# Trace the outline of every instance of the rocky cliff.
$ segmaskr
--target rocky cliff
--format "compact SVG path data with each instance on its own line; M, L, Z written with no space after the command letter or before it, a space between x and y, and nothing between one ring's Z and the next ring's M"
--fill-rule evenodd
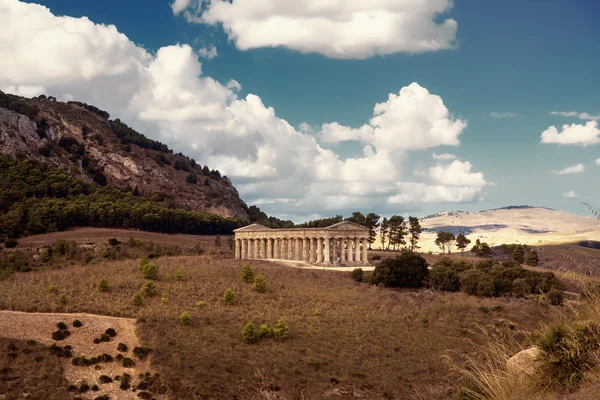
M164 201L176 207L213 213L228 217L248 219L245 205L229 179L181 154L175 154L163 144L149 139L117 120L110 120L108 114L92 106L76 102L65 103L44 97L29 99L0 93L0 153L37 159L64 169L71 175L87 181L95 181L102 185L110 185Z

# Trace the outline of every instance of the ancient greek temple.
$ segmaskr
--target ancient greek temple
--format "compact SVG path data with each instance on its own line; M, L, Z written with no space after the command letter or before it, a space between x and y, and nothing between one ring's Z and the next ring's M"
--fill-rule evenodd
M259 224L253 224L235 230L235 259L273 259L301 261L317 265L334 266L355 266L368 265L367 253L368 243L368 229L355 223L345 221L323 228L302 228L272 229Z

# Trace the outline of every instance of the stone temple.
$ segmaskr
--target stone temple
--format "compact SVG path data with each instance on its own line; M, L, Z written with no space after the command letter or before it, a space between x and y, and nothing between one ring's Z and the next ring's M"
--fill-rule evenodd
M367 228L349 221L345 221L323 228L296 228L274 229L258 224L254 224L234 230L235 236L235 259L273 259L301 261L317 265L332 266L363 266L368 265L367 253L369 232Z

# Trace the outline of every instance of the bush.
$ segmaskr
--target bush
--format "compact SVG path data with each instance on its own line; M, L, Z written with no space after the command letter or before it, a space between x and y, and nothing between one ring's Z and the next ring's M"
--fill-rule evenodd
M117 334L116 330L113 328L108 328L105 332L105 334L109 335L111 337L115 337Z
M382 261L375 267L373 278L374 282L389 287L404 287L417 288L422 286L424 280L428 274L427 262L423 257L415 253L409 252L404 252L396 258L389 258Z
M244 265L242 270L241 273L241 280L247 283L252 283L254 279L254 272L250 265L246 264L247 265Z
M142 360L147 358L148 356L152 351L152 349L148 347L138 347L136 346L133 350L133 354L138 358ZM191 318L188 319L191 321ZM188 314L186 313L184 312L184 314Z
M119 240L118 240L115 238L111 238L108 240L108 244L111 246L118 246L116 245L120 244Z
M46 262L50 260L51 254L50 249L48 248L44 248L40 254L40 260L45 263Z
M52 339L56 341L60 341L65 339L66 337L64 333L66 331L59 330L52 333Z
M266 324L262 324L259 329L259 332L260 338L267 338L271 336L272 335L272 331L270 327Z
M189 325L191 321L191 316L185 311L180 315L179 320L179 321L182 326Z
M262 275L258 275L254 280L253 284L252 289L257 292L262 293L266 292L267 288L267 284L266 281Z
M494 280L489 274L477 269L471 269L463 272L459 275L460 279L460 290L468 294L489 297L494 294Z
M186 278L185 277L184 273L182 269L179 269L175 272L174 277L176 281L182 281Z
M18 246L18 242L16 239L12 238L8 238L4 243L5 248L14 248Z
M435 266L429 271L429 283L432 288L443 291L458 291L460 288L460 280L459 275L456 270L449 266L443 265Z
M121 360L121 365L125 368L132 368L135 366L135 362L131 359L126 357Z
M117 351L122 352L126 352L128 351L128 347L127 345L123 343L119 343L117 346Z
M132 301L133 305L140 306L142 305L143 300L141 295L139 292L133 295Z
M150 280L146 280L141 290L141 292L144 296L151 297L156 295L156 285L154 281Z
M105 384L113 382L113 379L110 377L106 375L101 375L98 379L99 383L101 384Z
M279 319L273 330L273 334L275 338L279 340L283 340L288 337L289 333L289 329L287 325L284 321L283 319Z
M83 326L83 323L79 320L74 320L72 324L74 328L75 327L78 328Z
M228 288L229 289L226 289L223 296L223 300L224 304L229 305L233 305L235 302L237 297L235 293L232 289Z
M206 306L206 303L203 301L200 301L196 302L196 307L200 307L201 308Z
M356 268L352 270L350 274L352 279L355 281L360 282L364 281L363 280L364 273L362 268Z
M256 343L260 339L261 333L256 327L254 323L250 320L245 326L242 332L242 338L245 343Z
M59 297L59 302L63 305L67 304L68 300L67 295L64 293L62 293Z
M63 322L59 322L58 324L57 322L57 328L60 330L66 330L68 329L67 325Z
M104 278L102 278L99 283L98 286L98 291L101 292L106 292L110 291L110 285L106 279Z
M531 250L527 258L527 265L534 266L538 266L539 262L538 254L536 250Z
M552 305L558 306L563 304L564 300L564 292L556 289L552 289L546 294L546 298L548 302Z
M48 293L55 293L57 290L55 286L53 285L49 285L47 289Z
M111 338L109 334L105 333L104 333L102 334L101 334L99 339L100 339L101 342L110 342Z
M159 271L157 265L151 262L148 262L142 266L142 273L145 279L152 280L156 280L158 276Z
M531 293L531 288L526 279L520 278L513 280L511 293L516 297L525 297L529 294Z

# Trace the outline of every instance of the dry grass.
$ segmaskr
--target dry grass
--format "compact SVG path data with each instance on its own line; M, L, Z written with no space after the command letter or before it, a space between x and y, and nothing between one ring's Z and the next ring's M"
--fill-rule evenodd
M448 375L450 371L440 358L450 350L475 357L476 350L471 342L481 340L472 330L473 326L497 322L496 328L521 340L520 328L529 329L548 318L549 308L541 304L503 299L480 299L457 293L441 293L379 289L352 281L346 272L302 270L264 262L252 263L255 270L266 278L269 288L264 294L254 292L239 276L243 262L215 259L208 256L160 257L156 262L160 269L158 296L144 299L142 307L135 307L130 300L144 282L136 260L110 262L14 275L0 284L0 308L44 312L82 312L142 318L138 332L144 344L154 349L152 363L163 377L173 399L212 398L323 398L345 393L361 394L366 398L405 398L450 399L457 390ZM283 342L265 338L252 346L241 341L241 330L248 321L273 326L280 317L289 324L291 336ZM225 306L221 299L225 288L232 288L238 296L235 306ZM98 293L97 284L105 276L113 289L107 293ZM193 317L190 326L180 326L178 318L184 310ZM165 281L166 273L173 277L180 268L186 276L183 281ZM58 301L62 292L68 297L65 305ZM48 285L54 285L58 292L48 293ZM502 305L502 311L488 311L497 305ZM205 307L196 307L197 301L205 301ZM161 293L167 294L168 301L161 301Z
M47 347L34 343L22 340L12 340L0 338L0 394L4 395L3 399L10 400L24 399L25 394L29 393L28 398L35 399L58 400L71 399L72 395L67 392L67 383L60 360L49 352Z

